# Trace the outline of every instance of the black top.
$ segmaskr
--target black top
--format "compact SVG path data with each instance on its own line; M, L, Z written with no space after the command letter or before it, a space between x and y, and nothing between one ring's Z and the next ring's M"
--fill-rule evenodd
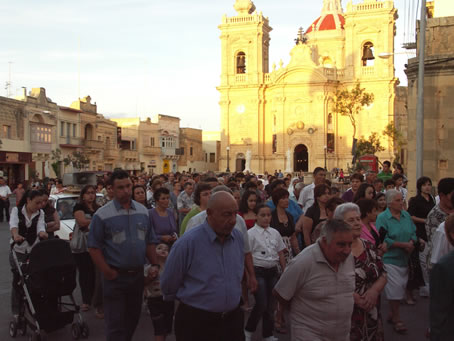
M315 203L310 207L308 208L305 214L305 216L312 219L313 220L312 229L311 233L312 233L317 225L321 222L326 220L326 218L322 219L320 219L320 207L316 204Z
M288 220L289 221L285 224L280 222L278 218L277 209L275 209L272 213L272 217L270 226L278 230L282 237L291 237L295 232L295 224L292 215L287 212L286 213Z
M420 193L416 196L411 198L409 202L408 213L412 216L418 217L419 218L426 219L428 214L435 205L435 201L431 195L429 196L429 200L426 200ZM424 223L416 223L416 233L418 238L422 238L423 240L427 241L427 235Z
M96 207L94 211L91 210L85 205L81 203L77 203L74 207L73 209L73 213L75 213L77 211L83 211L85 215L89 215L92 218L95 213L97 208ZM87 229L85 228L80 227L81 230L85 231Z

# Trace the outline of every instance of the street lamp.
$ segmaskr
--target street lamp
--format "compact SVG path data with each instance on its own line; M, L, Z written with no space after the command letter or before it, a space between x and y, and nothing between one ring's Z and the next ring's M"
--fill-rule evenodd
M226 147L227 155L227 165L226 172L229 173L230 173L229 164L229 158L230 160L229 156L230 148L229 146Z
M325 144L324 149L324 168L326 172L327 169L327 147Z

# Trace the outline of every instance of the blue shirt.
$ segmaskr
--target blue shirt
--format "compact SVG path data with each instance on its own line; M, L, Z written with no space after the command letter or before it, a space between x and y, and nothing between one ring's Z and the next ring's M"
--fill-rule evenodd
M174 244L166 261L166 265L161 278L161 290L165 300L172 300L176 299L188 305L201 309L213 312L225 312L233 310L239 305L241 294L241 283L244 267L244 247L242 234L238 230L233 229L230 237L226 238L222 244L206 220L204 223L188 231Z
M381 229L386 230L386 235L384 242L387 244L388 250L382 257L385 264L390 264L402 267L407 267L409 255L404 249L392 247L394 242L409 242L410 240L417 241L416 232L416 227L413 222L409 213L403 210L401 212L400 221L393 217L388 207L385 211L378 215L376 222L376 227L379 234Z
M294 220L295 224L303 213L303 212L300 206L294 201L290 199L289 200L289 205L287 209L285 210L290 214L291 214ZM268 200L265 204L271 208L271 211L275 210L276 208L272 200Z
M88 247L102 250L105 260L108 264L120 268L142 267L146 262L146 250L147 244L157 244L158 241L149 221L148 212L146 207L132 200L130 209L126 210L114 199L101 208L97 210L91 221L88 238Z

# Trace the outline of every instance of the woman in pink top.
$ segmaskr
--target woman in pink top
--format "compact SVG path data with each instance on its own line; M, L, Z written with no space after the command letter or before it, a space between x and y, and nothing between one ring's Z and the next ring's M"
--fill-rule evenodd
M377 217L377 202L372 199L360 199L355 203L359 206L361 214L362 229L361 233L360 238L371 242L377 249L380 256L385 252L386 252L385 245L381 243L379 234L375 226L375 222Z

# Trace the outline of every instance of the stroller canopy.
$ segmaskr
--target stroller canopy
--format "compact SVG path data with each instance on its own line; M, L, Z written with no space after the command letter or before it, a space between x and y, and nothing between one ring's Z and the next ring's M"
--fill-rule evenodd
M71 268L75 267L75 262L68 242L57 238L55 239L45 240L40 242L32 248L29 258L28 274L32 274L45 271L54 268L64 268L66 267Z

